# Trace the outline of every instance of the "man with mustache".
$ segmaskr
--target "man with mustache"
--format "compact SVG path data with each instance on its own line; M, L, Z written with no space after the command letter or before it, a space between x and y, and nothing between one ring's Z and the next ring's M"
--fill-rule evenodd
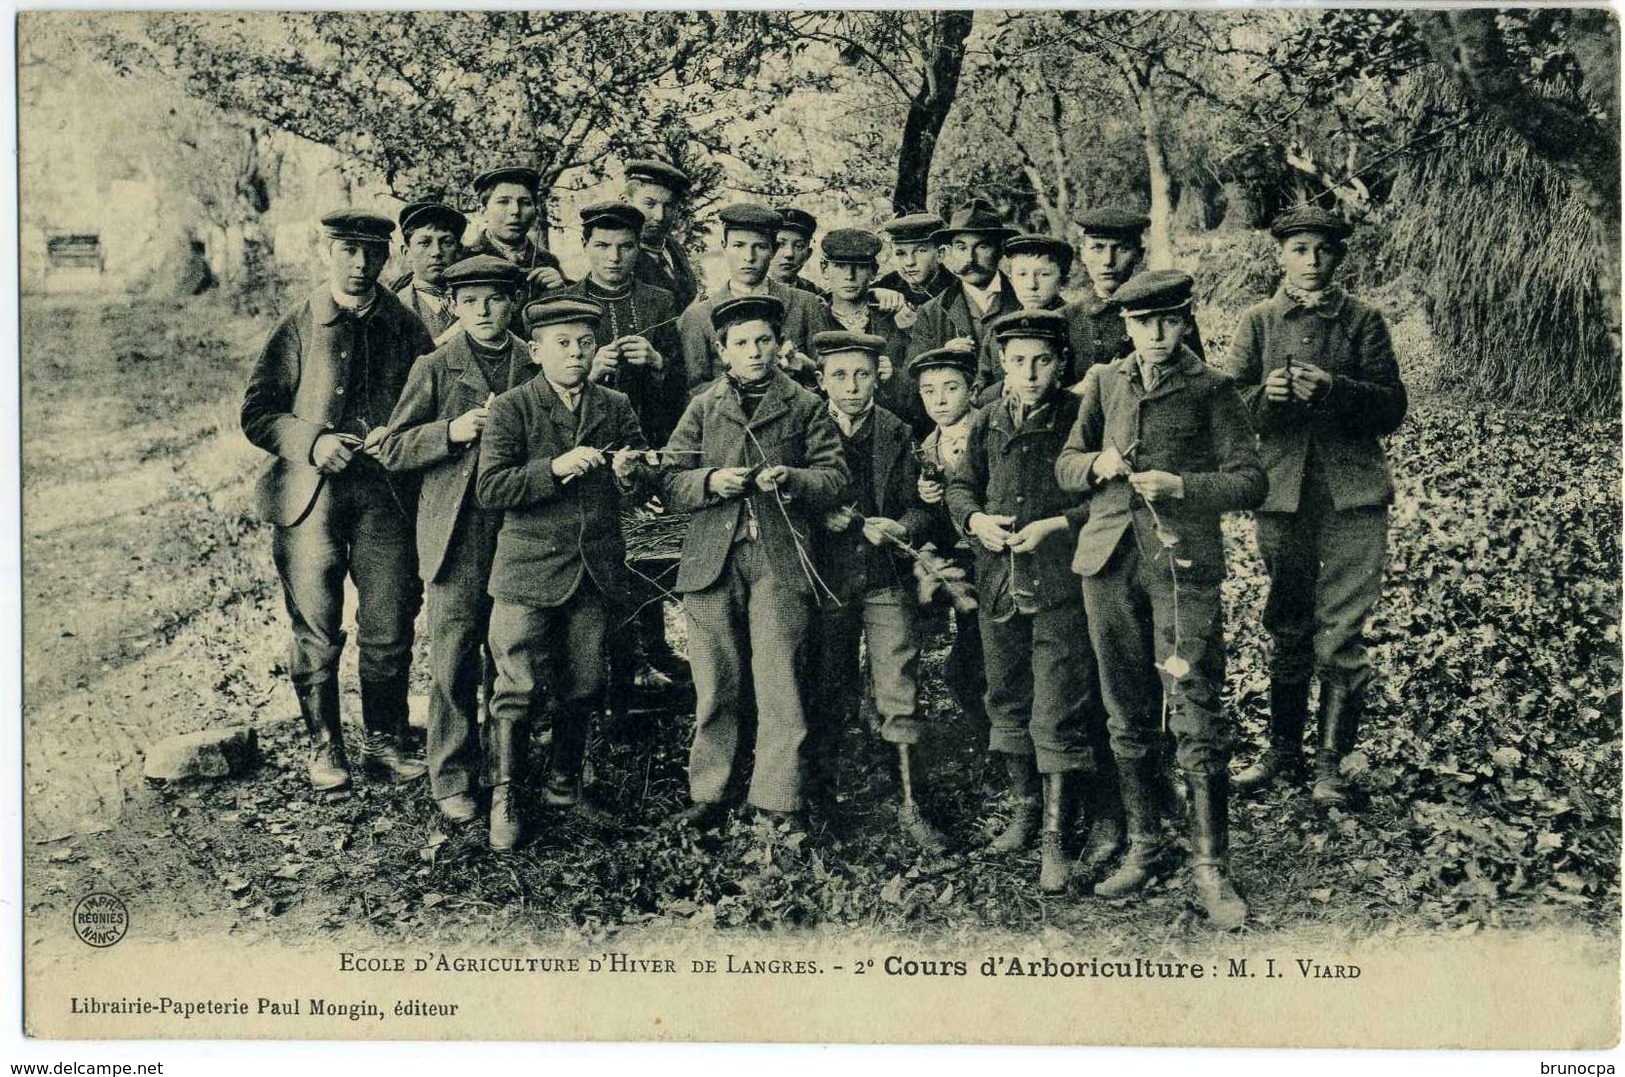
M956 279L954 284L920 308L911 333L910 358L957 341L975 349L980 347L990 320L1021 308L1010 282L998 268L1004 242L1017 233L1006 225L987 202L976 198L953 214L948 224L934 233L931 239L944 250L943 263Z

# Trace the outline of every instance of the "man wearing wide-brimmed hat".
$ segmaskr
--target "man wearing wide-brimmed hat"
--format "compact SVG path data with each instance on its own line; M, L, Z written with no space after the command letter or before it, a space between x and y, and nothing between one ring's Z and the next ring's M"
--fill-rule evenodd
M274 525L272 548L293 629L289 671L313 745L308 771L314 789L341 789L351 782L339 711L338 665L345 638L342 626L345 576L355 580L365 762L369 772L394 781L422 777L425 764L406 755L407 691L414 619L422 601L413 540L416 486L390 476L360 449L382 436L416 357L434 349L423 323L377 282L388 255L394 221L375 213L346 208L322 217L326 281L278 322L254 366L242 404L241 425L247 440L276 457L258 481L257 500L261 517Z
M943 251L943 264L956 279L953 285L921 307L911 333L911 356L942 347L952 340L969 340L973 347L980 346L988 321L1020 308L1009 280L998 269L1004 241L1018 233L1004 223L990 204L976 198L952 214L947 224L932 235L933 240Z

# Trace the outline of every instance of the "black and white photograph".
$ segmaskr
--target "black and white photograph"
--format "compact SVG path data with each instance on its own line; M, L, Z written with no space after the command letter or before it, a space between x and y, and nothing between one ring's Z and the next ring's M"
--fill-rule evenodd
M25 11L16 17L23 1032L42 1040L462 1040L1608 1050L1620 1042L1621 392L1619 19L1611 7L1541 7Z

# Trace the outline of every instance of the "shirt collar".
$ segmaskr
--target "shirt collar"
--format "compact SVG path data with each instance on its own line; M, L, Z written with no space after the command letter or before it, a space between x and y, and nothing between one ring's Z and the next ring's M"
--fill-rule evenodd
M1297 312L1312 313L1328 320L1335 319L1341 314L1347 293L1335 282L1319 293L1307 293L1294 288L1283 282L1277 293L1283 307L1283 313L1290 315Z
M1002 290L1002 274L995 273L989 286L985 288L978 288L965 281L961 280L962 285L968 298L984 312L993 308Z
M575 413L585 382L572 389L566 389L549 379L545 379L550 388L568 410Z
M364 296L359 297L349 295L336 290L331 290L330 294L335 307L358 318L364 318L374 307L377 297L377 287L375 286Z
M845 437L850 438L855 436L872 414L875 406L872 400L867 408L856 417L849 417L832 403L828 405L829 412Z

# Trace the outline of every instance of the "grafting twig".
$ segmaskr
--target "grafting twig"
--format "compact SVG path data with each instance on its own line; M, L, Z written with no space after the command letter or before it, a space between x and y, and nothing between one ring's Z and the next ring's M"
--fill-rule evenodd
M967 614L977 609L978 602L974 589L962 579L952 578L943 574L941 567L945 560L926 550L917 548L893 535L882 532L882 538L887 542L911 558L933 580L947 592L956 610ZM847 506L840 510L847 517L847 526L854 522L861 524L864 519L854 506Z
M837 607L844 606L818 573L789 514L781 492L776 483L772 489L775 501L786 523L804 575L812 586L815 603L822 604L818 596L818 588L822 588L824 592ZM761 467L771 466L764 448L747 423L744 428L761 458Z

